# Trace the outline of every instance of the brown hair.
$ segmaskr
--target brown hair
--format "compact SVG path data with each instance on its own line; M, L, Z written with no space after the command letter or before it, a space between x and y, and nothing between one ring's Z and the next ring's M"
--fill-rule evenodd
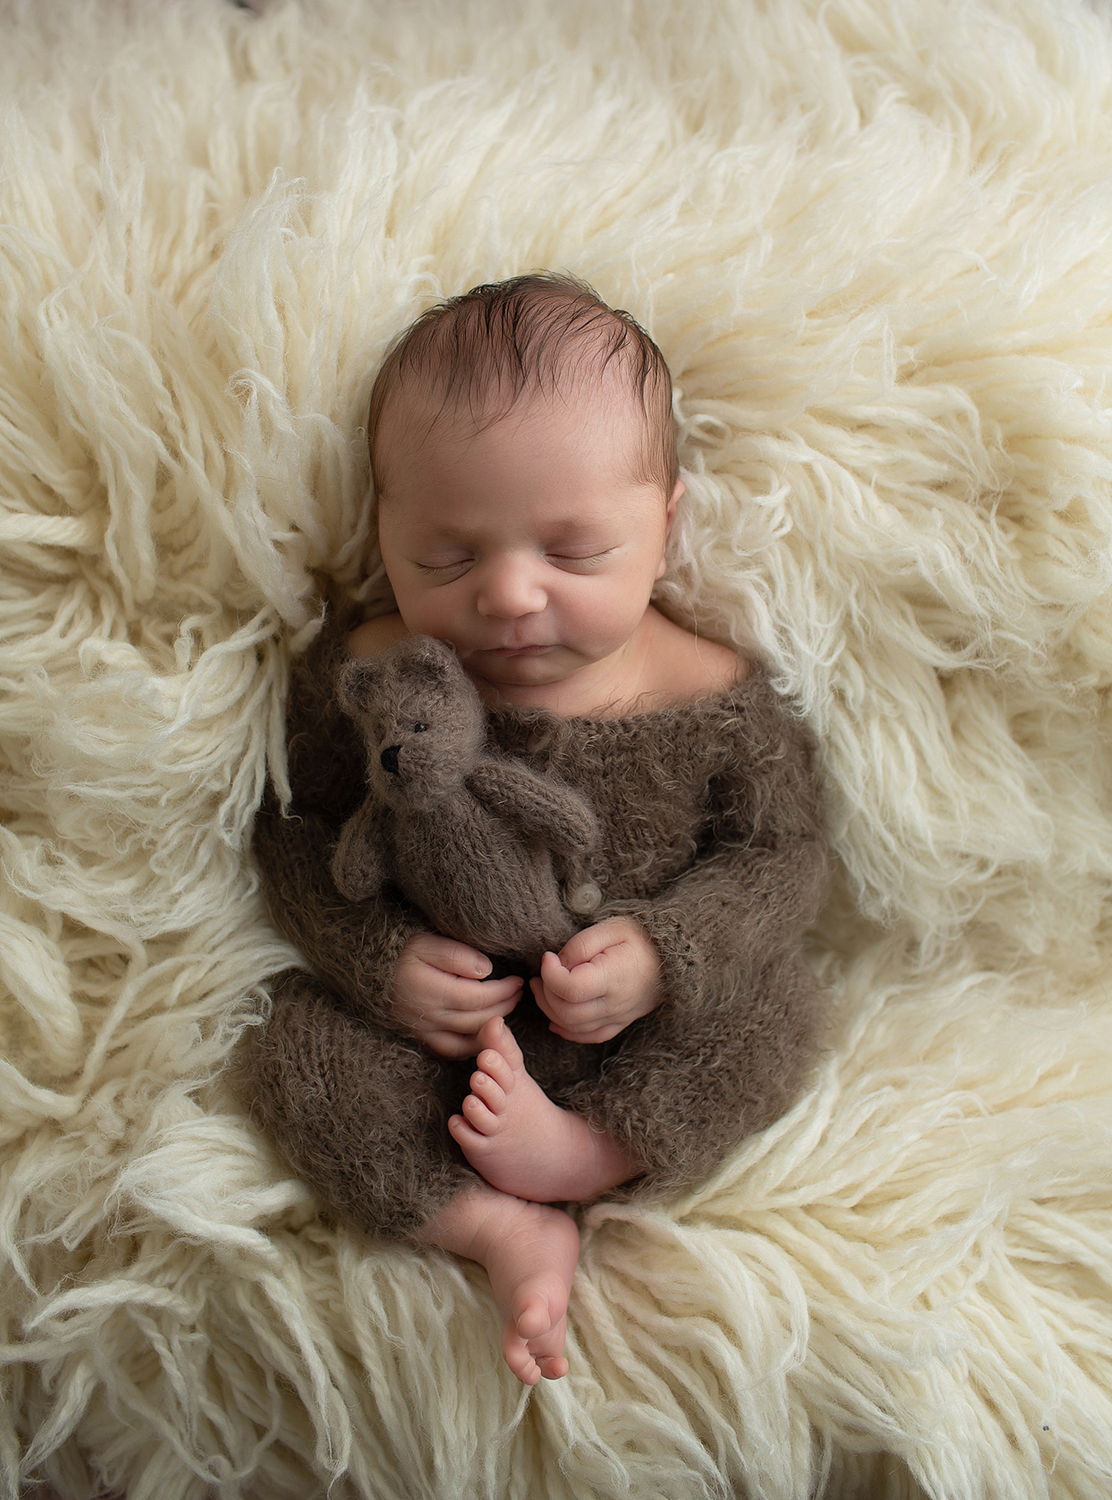
M375 442L388 399L411 377L433 385L442 397L438 414L465 405L477 422L488 424L507 414L525 390L555 392L571 357L575 371L593 367L600 373L615 360L646 415L646 431L641 476L670 495L679 474L671 399L671 375L658 346L627 311L609 308L587 284L567 274L535 273L480 286L432 307L405 329L388 350L372 388L367 427L372 473L377 488L382 475L375 475Z

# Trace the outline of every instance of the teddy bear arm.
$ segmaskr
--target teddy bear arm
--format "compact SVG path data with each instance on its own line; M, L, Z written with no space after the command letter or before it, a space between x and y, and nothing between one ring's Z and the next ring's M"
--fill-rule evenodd
M337 888L350 902L364 901L376 895L387 877L380 849L380 830L381 808L369 797L344 825L331 862L332 877Z
M584 798L563 783L540 775L515 763L490 760L478 764L467 777L467 784L478 800L499 816L514 823L528 835L539 838L557 853L567 856L585 853L597 844L600 834L598 821Z

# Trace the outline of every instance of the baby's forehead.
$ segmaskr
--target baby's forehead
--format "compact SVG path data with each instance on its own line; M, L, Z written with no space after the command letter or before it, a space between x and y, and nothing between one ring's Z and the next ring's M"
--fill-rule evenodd
M459 382L444 377L440 372L406 371L400 375L381 408L378 440L404 433L411 438L415 432L463 438L505 421L512 430L540 410L583 411L609 419L617 429L629 426L642 431L647 420L645 407L628 376L614 360L608 364L569 361L562 378L508 386L495 380Z

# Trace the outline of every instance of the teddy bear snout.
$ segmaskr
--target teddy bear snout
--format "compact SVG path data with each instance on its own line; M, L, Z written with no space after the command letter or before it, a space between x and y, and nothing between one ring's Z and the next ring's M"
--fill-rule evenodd
M399 752L401 747L397 745L392 745L381 751L380 762L384 770L388 773L395 776L399 775Z

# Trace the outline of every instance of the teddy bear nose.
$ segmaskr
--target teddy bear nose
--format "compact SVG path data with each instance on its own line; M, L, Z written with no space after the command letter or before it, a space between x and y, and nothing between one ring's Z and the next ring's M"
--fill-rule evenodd
M381 752L380 761L383 768L390 774L399 775L399 766L398 762L400 746L394 745L388 747Z

